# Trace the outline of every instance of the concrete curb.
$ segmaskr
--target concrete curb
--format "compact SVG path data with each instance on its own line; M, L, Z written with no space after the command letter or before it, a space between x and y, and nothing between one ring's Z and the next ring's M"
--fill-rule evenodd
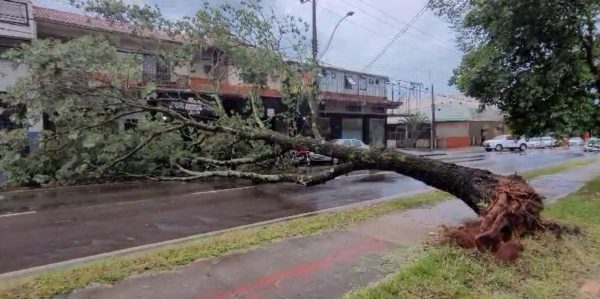
M171 245L175 245L207 237L219 235L230 232L263 226L276 223L328 213L353 209L355 208L371 206L380 203L395 199L406 198L427 193L433 190L433 188L428 187L427 189L399 194L337 207L320 210L286 217L234 227L227 229L204 233L176 239L134 247L123 249L105 253L59 262L31 268L0 274L0 280L15 279L37 274L48 271L62 269L77 265L88 264L100 260L113 257L123 256L144 251L163 248Z

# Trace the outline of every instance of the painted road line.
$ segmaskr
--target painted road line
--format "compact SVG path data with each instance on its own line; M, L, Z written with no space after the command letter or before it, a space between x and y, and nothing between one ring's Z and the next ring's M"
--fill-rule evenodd
M213 190L209 191L204 191L191 193L191 195L195 195L210 194L222 192L234 191L248 189L255 188L259 186L245 186L247 187L242 187L226 189Z
M2 218L18 216L24 215L33 214L37 213L37 211L27 211L29 212L16 213L12 213L4 214L0 215L0 218Z

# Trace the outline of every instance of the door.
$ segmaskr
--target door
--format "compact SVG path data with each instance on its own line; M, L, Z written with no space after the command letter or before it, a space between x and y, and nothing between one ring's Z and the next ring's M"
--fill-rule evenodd
M369 134L370 138L369 143L371 146L379 148L385 146L385 120L381 119L371 118L369 121Z
M362 118L343 118L342 121L342 139L354 139L363 140L363 122Z

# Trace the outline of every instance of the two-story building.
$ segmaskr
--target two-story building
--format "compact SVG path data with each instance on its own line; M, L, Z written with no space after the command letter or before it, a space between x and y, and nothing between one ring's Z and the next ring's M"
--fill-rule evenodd
M365 73L337 67L325 64L321 66L321 74L319 82L320 100L320 123L322 134L329 139L350 138L357 139L377 147L381 147L385 145L387 109L394 107L396 104L387 99L387 85L390 79L385 76Z
M123 53L143 54L142 65L128 66L141 70L141 77L128 80L133 88L142 86L147 81L157 82L159 100L168 101L199 115L210 114L209 108L198 101L198 96L215 93L214 79L219 78L218 92L224 102L226 109L241 110L252 88L239 78L234 65L220 62L222 58L217 50L209 48L203 50L191 65L172 68L157 56L158 47L176 47L184 42L181 38L170 36L162 32L149 32L145 34L132 35L127 24L109 21L96 17L82 14L35 6L25 0L0 0L0 4L12 9L11 17L3 22L4 14L0 15L0 45L13 46L21 42L37 38L52 38L66 40L89 34L102 34L107 35L117 42L118 50ZM386 110L395 104L387 100L387 77L359 72L328 65L322 65L320 79L320 126L324 136L329 139L342 138L355 138L376 146L383 146L385 137ZM281 78L269 78L267 85L258 91L264 105L265 116L271 116L281 111ZM9 62L0 62L0 69L10 81L0 77L0 88L13 84L20 74L27 71L23 68L16 70L8 66ZM285 130L285 126L274 119L271 124L273 129ZM16 31L23 32L9 42L4 41L9 34ZM136 122L135 115L123 120L123 124ZM161 43L155 42L157 37Z

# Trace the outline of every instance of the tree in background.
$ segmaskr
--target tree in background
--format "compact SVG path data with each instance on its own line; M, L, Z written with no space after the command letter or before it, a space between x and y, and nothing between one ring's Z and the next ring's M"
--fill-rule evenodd
M154 55L174 72L179 68L192 66L198 51L208 48L215 49L223 55L223 63L250 87L243 112L228 110L219 90L223 78L216 69L210 79L212 90L197 93L195 98L215 113L210 117L199 117L170 103L187 99L158 98L157 82L151 79L132 86L129 79L136 68L125 67L140 65L141 56L120 54L110 38L99 36L87 36L67 41L37 40L7 54L14 61L28 66L31 74L17 83L2 100L12 107L19 107L11 117L25 126L32 116L40 120L43 114L53 126L42 134L39 149L29 156L23 156L21 152L26 134L21 130L2 132L10 146L2 152L2 166L14 182L44 184L50 182L69 183L127 177L163 180L191 181L214 176L248 179L257 182L293 182L308 186L322 183L355 170L371 169L388 170L411 177L458 197L482 217L478 233L471 236L471 243L483 249L495 251L514 236L544 228L539 216L542 206L541 198L521 177L503 177L484 170L470 168L399 152L374 149L364 150L338 145L299 135L293 128L305 91L303 75L314 72L306 61L306 25L293 17L278 18L274 13L267 14L258 1L245 1L239 6L224 5L217 7L206 4L194 16L176 21L166 20L156 8L125 4L119 0L97 0L78 4L87 10L132 29L132 33L148 38L158 35ZM287 121L291 129L286 132L275 132L265 124L269 119L263 111L259 92L271 77L281 77L284 111L278 116ZM291 153L300 147L338 159L340 163L320 173L305 175L290 169ZM118 121L129 115L136 115L140 120L136 126L127 130L114 126ZM180 46L172 47L163 43L165 33L169 38L181 41Z
M497 105L507 116L508 124L516 134L538 135L545 132L566 133L588 131L600 124L598 98L600 90L600 72L598 68L598 17L600 13L600 0L490 0L484 1L462 0L432 0L431 5L436 13L446 18L457 33L458 46L466 53L450 82L463 92L479 100L485 105Z
M425 125L428 124L428 120L426 116L421 113L417 113L415 114L411 114L405 117L402 123L404 124L408 138L411 142L411 146L416 147L416 143L420 136L425 130Z

